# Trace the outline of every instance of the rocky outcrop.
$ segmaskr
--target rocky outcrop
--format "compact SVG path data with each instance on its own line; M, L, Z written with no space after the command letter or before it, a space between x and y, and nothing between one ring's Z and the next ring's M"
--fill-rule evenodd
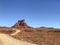
M25 22L25 20L18 20L18 21L14 26L13 24L12 28L30 28L30 26L28 26Z

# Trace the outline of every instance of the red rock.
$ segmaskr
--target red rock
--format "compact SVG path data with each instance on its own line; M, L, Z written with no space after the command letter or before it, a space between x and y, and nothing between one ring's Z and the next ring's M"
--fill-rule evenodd
M30 28L30 26L28 26L25 22L25 20L18 20L18 21L14 26L13 24L12 28Z

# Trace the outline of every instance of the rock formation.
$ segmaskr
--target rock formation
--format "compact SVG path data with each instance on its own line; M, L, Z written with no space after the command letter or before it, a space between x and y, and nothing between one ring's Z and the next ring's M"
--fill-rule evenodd
M30 26L28 26L25 22L25 20L18 20L18 21L14 26L13 24L12 28L30 28Z

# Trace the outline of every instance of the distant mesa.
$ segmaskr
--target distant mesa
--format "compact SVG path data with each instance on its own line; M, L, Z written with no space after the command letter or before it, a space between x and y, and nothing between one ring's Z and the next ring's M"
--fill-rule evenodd
M25 21L26 20L18 20L18 22L11 27L14 28L29 28L31 27L27 25Z

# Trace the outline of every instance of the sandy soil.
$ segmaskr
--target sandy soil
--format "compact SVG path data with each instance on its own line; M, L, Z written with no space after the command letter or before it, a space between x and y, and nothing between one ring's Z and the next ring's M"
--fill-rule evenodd
M0 34L0 45L36 45L38 44L28 43L30 42L21 41L11 37L12 36L10 36L6 34Z

